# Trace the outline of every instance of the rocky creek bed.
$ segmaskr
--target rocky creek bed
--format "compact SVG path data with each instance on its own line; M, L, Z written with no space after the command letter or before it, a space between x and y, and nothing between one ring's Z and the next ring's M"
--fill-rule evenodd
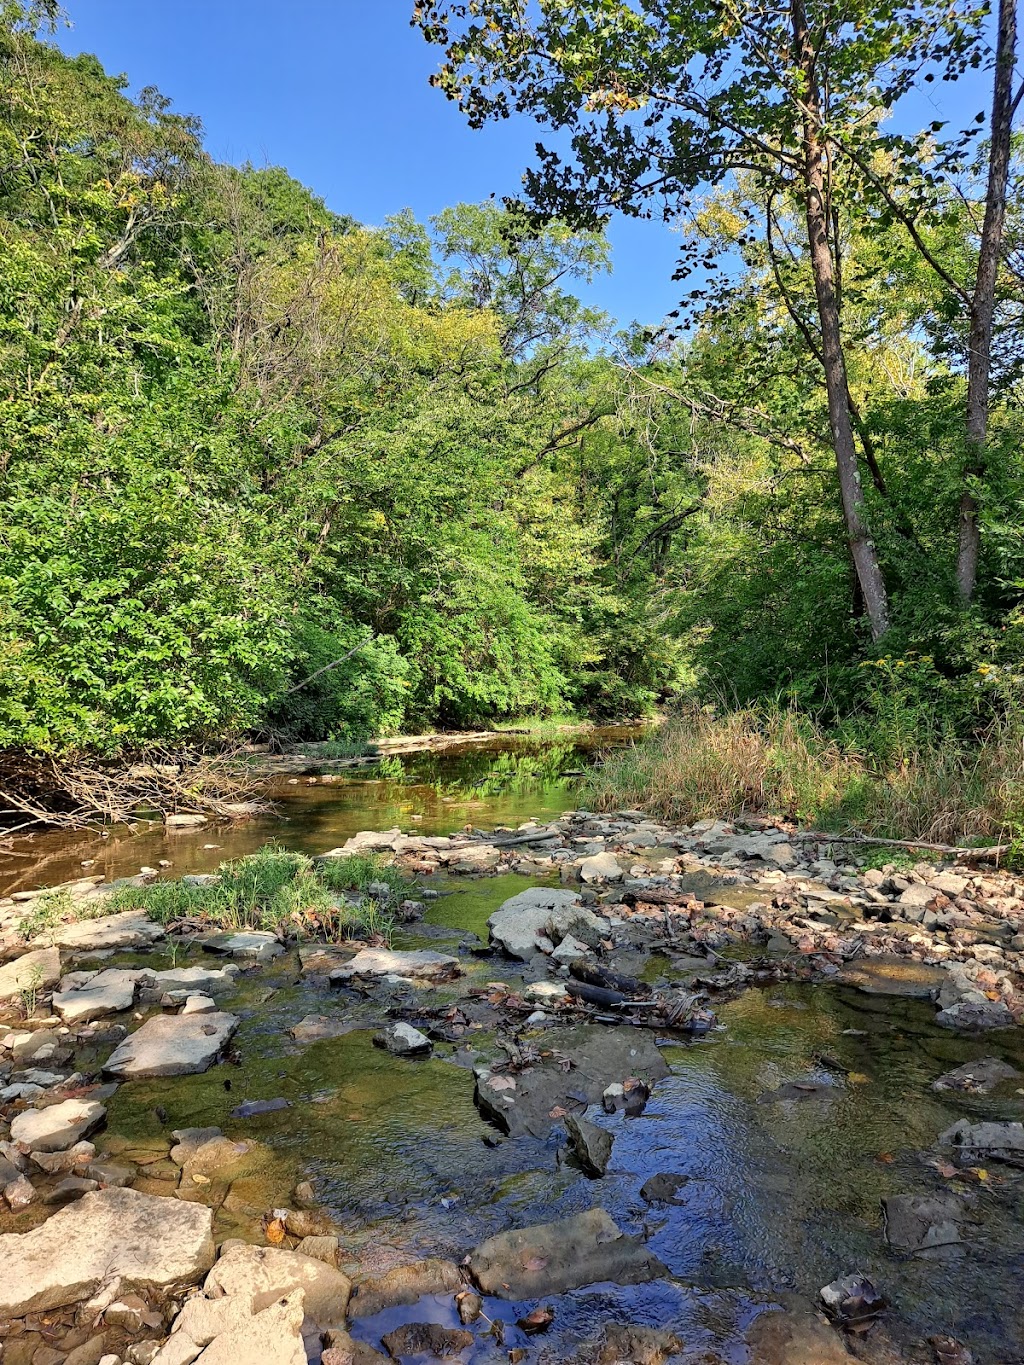
M1024 1360L1020 1215L1024 1153L1024 887L1011 876L956 864L862 871L843 846L809 842L772 823L669 829L634 811L599 817L579 810L555 819L444 836L399 829L358 832L324 858L371 851L393 861L417 887L395 942L330 945L252 933L166 934L141 913L102 914L107 883L86 877L69 886L83 917L27 943L18 934L32 891L0 905L0 1341L4 1365L219 1365L223 1362L560 1361L823 1364L842 1361L1007 1365Z

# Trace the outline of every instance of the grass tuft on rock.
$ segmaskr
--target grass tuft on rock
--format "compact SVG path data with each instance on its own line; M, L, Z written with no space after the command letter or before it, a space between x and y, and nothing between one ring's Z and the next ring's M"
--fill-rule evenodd
M315 860L270 843L249 856L221 864L216 883L201 885L163 879L144 886L121 886L106 902L107 913L141 909L162 925L191 918L225 930L257 930L336 942L356 937L390 940L395 924L387 904L405 894L409 886L401 874L377 858L363 855ZM373 882L386 884L390 893L387 903L366 893Z

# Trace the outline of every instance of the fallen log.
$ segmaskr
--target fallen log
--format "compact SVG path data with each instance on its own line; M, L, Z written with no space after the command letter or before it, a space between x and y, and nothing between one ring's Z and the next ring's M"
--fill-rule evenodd
M898 840L860 834L850 835L841 835L820 831L799 831L791 835L791 839L813 840L822 842L884 846L913 850L918 849L945 854L964 861L996 862L1011 851L1012 844L1004 844L973 848L936 843L923 840Z
M585 1003L606 1008L622 1005L630 997L619 991L605 988L570 979L565 984L566 991L572 998L581 1000Z
M583 961L576 961L570 964L570 975L577 981L597 987L619 991L630 997L650 997L653 988L639 980Z

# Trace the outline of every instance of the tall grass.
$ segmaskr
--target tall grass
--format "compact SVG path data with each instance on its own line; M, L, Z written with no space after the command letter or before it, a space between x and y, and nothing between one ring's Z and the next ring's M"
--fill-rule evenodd
M390 941L394 920L386 908L365 893L372 882L386 883L394 898L403 894L407 884L398 872L374 857L362 856L314 861L271 843L251 855L219 866L217 883L202 887L179 881L158 881L149 885L120 887L106 903L109 912L139 908L164 925L182 919L197 919L228 931L253 930L294 933L301 937L339 940L355 937L373 937ZM349 900L345 893L355 893L356 900Z
M996 841L1009 833L1015 836L1024 818L1024 765L1020 738L1011 727L995 727L977 744L931 741L886 760L868 747L840 742L807 716L781 709L741 710L719 715L695 708L684 713L632 747L612 753L581 787L580 802L599 811L636 806L678 824L759 813L780 816L834 832L850 831L883 837L966 845Z

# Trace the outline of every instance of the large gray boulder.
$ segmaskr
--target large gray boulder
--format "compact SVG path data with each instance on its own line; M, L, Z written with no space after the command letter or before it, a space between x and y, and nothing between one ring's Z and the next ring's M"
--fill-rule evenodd
M28 1233L0 1235L0 1319L13 1318L81 1302L107 1282L121 1277L123 1289L166 1291L197 1281L212 1266L215 1250L212 1232L212 1211L204 1205L148 1195L124 1187L88 1194Z
M208 1298L226 1294L251 1298L256 1313L297 1290L303 1291L306 1315L320 1327L344 1324L352 1282L339 1271L323 1262L283 1248L254 1246L233 1241L224 1244L219 1258L207 1277L204 1288Z
M186 1015L164 1015L151 1018L117 1047L103 1068L106 1074L123 1078L172 1076L204 1072L217 1060L238 1026L238 1017L225 1012Z
M49 1153L67 1150L96 1129L103 1123L106 1113L104 1106L98 1102L71 1098L46 1108L26 1111L18 1115L12 1120L10 1129L11 1141L24 1150Z
M551 953L557 944L570 935L589 946L596 946L606 929L604 923L583 905L576 893L568 889L533 887L519 893L503 903L488 919L489 938L491 943L513 958L528 961L539 952Z
M0 968L0 1004L16 999L24 993L49 990L59 980L61 973L59 950L55 947L39 949L27 953Z

